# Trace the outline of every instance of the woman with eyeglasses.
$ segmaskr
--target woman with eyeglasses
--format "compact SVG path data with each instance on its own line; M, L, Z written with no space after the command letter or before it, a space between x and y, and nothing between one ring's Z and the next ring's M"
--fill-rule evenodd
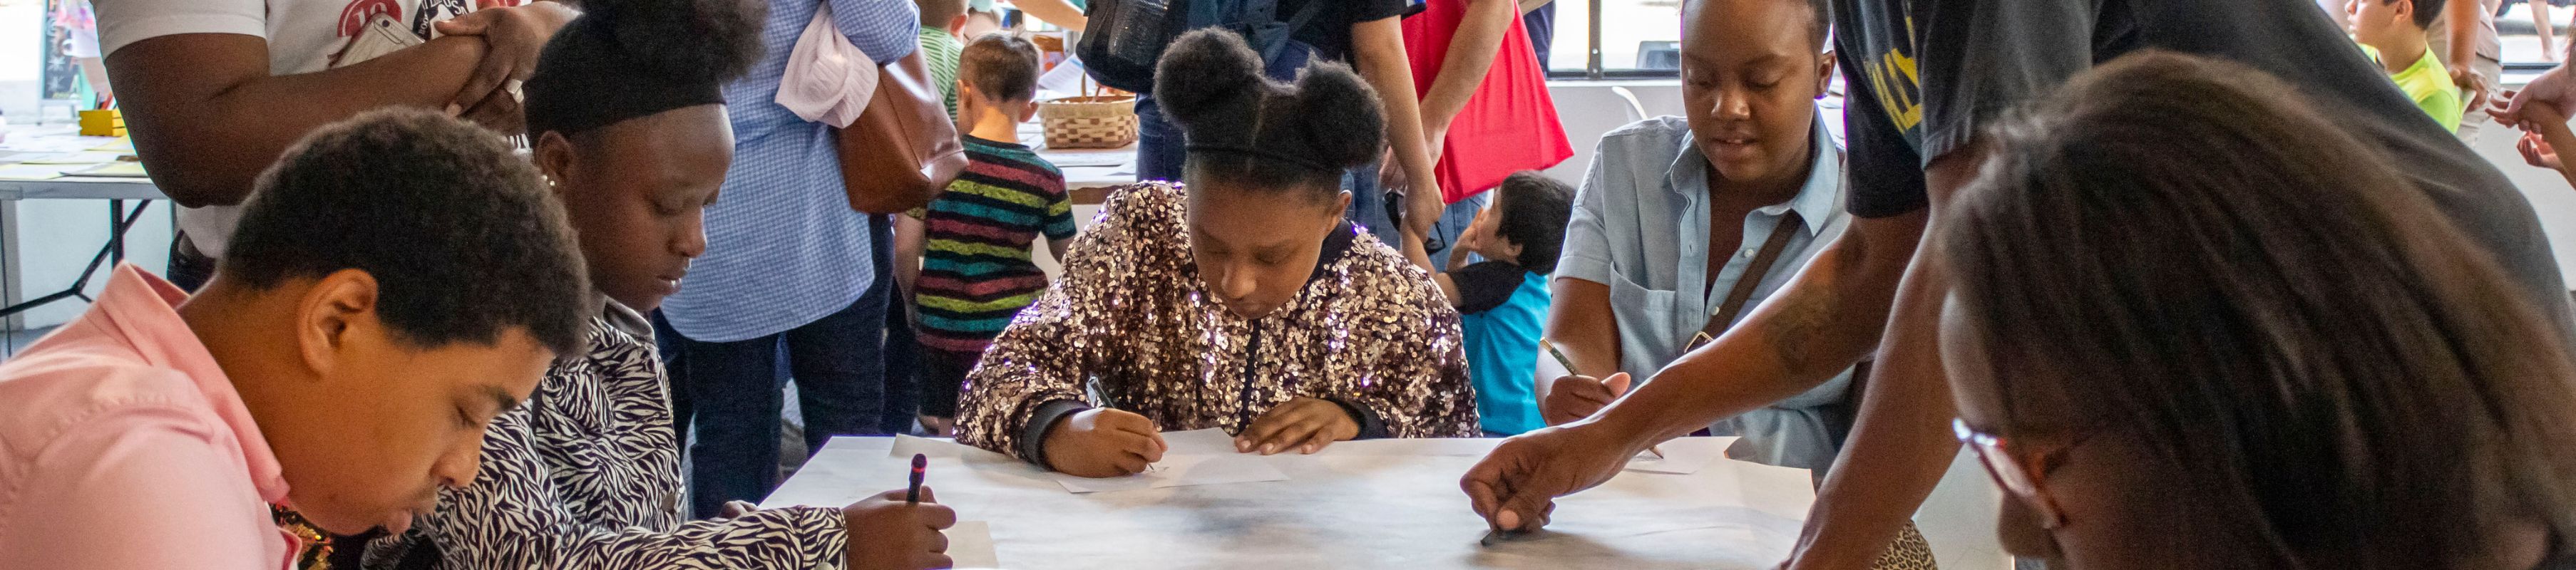
M2576 378L2562 340L2491 259L2433 209L2445 190L2411 182L2388 155L2345 130L2280 80L2236 64L2150 51L2102 66L1993 132L1993 162L1944 215L1930 244L1954 285L1939 338L1961 415L1956 428L2007 491L2000 532L2008 550L2051 561L2053 568L2576 569Z

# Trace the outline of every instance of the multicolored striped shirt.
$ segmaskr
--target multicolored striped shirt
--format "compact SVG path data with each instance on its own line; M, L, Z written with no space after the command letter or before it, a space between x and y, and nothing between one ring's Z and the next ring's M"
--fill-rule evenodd
M1021 309L1032 303L1048 286L1047 276L1031 261L1033 241L1042 233L1048 240L1072 239L1076 230L1062 173L1027 147L966 136L962 138L970 163L959 178L915 216L925 220L926 247L915 293L920 322L918 338L925 347L965 354L980 354Z

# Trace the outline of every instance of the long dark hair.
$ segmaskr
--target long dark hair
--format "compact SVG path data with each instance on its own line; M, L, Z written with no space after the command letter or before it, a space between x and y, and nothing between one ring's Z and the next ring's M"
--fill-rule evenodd
M2492 258L2441 216L2422 192L2391 166L2397 162L2305 103L2296 88L2245 65L2147 51L2106 64L1989 132L1994 161L1947 212L1933 244L1955 284L1954 299L1992 361L2032 375L1991 378L2003 401L1999 430L2010 433L2013 403L2055 393L2090 430L2124 432L2196 496L2169 503L2203 524L2142 540L2197 546L2179 554L2199 568L2438 569L2484 567L2499 529L2538 522L2563 540L2576 508L2576 378L2560 335Z

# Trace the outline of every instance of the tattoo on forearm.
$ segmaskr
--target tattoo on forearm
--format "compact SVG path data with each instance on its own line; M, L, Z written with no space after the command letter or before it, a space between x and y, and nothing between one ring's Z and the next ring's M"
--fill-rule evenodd
M1831 364L1818 362L1814 348L1825 341L1822 336L1835 320L1839 302L1834 283L1813 283L1805 290L1784 291L1786 297L1766 328L1764 337L1771 344L1785 371L1795 374ZM1831 259L1831 272L1825 277L1838 280L1854 277L1861 269L1860 265L1867 255L1867 241L1860 239L1846 239L1837 244L1840 249Z
M1766 340L1771 344L1784 369L1793 374L1814 368L1818 365L1813 348L1822 341L1820 335L1834 320L1835 300L1831 294L1798 294L1793 294L1784 299L1764 331Z

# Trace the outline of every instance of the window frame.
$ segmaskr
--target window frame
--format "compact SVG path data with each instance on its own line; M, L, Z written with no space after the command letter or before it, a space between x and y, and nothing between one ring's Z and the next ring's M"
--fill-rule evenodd
M1584 37L1586 58L1582 69L1548 69L1547 76L1549 80L1596 80L1663 79L1678 79L1680 70L1605 69L1603 58L1602 0L1579 0L1584 3L1587 16ZM1578 0L1555 0L1561 12L1564 3ZM1563 41L1565 35L1560 27L1555 39Z

